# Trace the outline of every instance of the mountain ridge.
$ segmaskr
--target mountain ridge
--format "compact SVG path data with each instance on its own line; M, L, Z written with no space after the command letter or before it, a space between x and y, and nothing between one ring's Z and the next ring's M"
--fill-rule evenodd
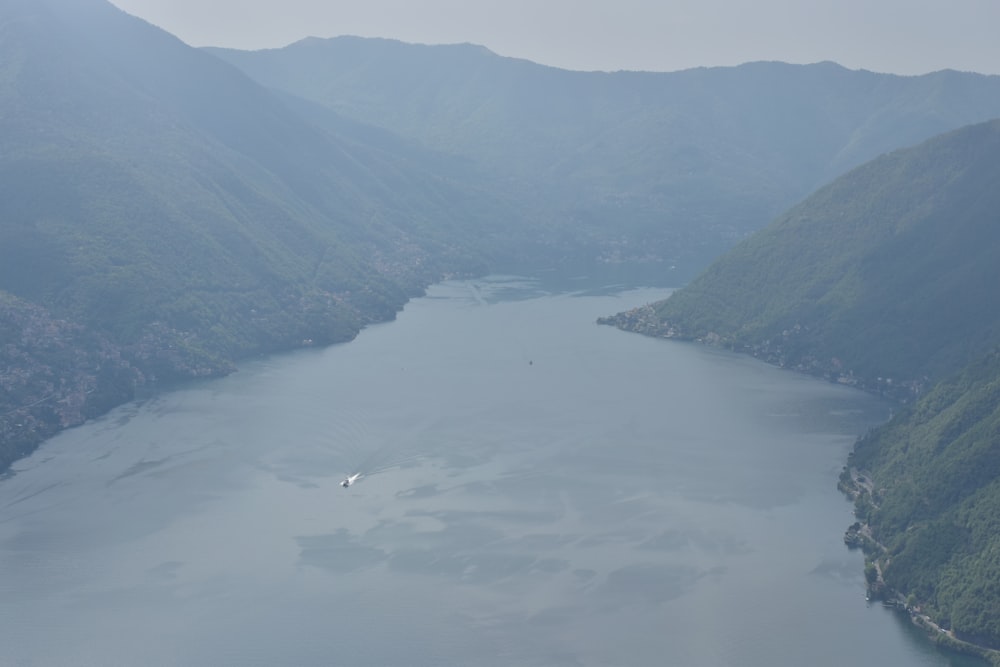
M342 115L379 126L441 152L472 158L485 165L528 207L533 225L569 244L574 237L594 240L587 251L605 261L640 260L651 252L692 275L724 250L839 174L883 153L970 123L1000 117L1000 77L944 71L912 78L850 70L830 62L808 65L766 62L671 72L574 72L509 58L471 47L463 59L448 56L466 46L415 45L377 39L346 37L300 41L280 49L253 52L211 48L205 50L236 65L263 85L317 103Z

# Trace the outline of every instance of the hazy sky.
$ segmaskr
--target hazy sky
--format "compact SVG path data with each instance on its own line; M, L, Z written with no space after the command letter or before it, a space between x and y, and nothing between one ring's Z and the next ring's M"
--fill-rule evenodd
M797 63L833 60L848 67L912 75L947 68L1000 74L1000 0L111 0L114 4L163 28L195 46L211 45L253 49L283 46L307 36L361 35L424 43L470 42L486 46L497 53L570 69L640 69L668 71L703 65L730 65L755 60L780 60Z

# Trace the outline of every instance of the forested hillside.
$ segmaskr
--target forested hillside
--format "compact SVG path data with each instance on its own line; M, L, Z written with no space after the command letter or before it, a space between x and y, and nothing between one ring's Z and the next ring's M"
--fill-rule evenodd
M874 538L885 547L870 554L880 563L885 583L896 590L913 596L911 601L959 638L1000 649L1000 353L993 351L952 378L937 385L911 409L859 440L849 464L876 482L873 490L859 489L858 515L869 524Z
M281 49L250 52L210 49L266 86L312 101L345 116L380 126L427 146L483 164L525 203L536 241L547 244L549 256L577 255L611 261L657 261L676 270L678 284L692 277L724 250L836 176L884 152L917 143L945 131L1000 116L1000 77L946 71L913 78L848 70L830 62L804 66L769 62L667 73L633 72L572 72L499 56L475 45L423 46L385 40L344 37L332 39L310 38Z
M903 397L924 386L929 379L945 377L1000 341L1000 303L993 296L993 286L1000 283L1000 190L993 186L1000 178L1000 120L945 134L913 148L893 152L850 172L788 211L765 229L735 247L689 285L647 312L618 318L623 326L684 338L706 338L784 365Z

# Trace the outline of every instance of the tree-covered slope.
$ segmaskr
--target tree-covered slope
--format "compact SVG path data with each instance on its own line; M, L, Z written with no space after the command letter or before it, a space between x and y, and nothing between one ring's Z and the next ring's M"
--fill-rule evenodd
M326 40L311 38L281 49L251 52L211 49L263 84L317 102L344 115L381 126L441 150L482 161L508 180L509 188L545 214L530 220L564 245L591 240L603 259L640 258L695 263L699 270L723 248L766 223L796 201L848 169L886 152L961 126L1000 116L1000 78L948 71L913 78L847 70L829 62L804 67L772 62L664 73L632 72L572 72L499 56L474 45L426 46L383 40L344 37Z
M954 631L956 637L1000 649L1000 353L993 351L952 378L937 385L912 408L860 439L851 457L851 465L875 481L873 490L863 490L858 502L860 518L867 521L874 536L886 549L873 554L880 562L884 580L891 588L911 595L936 622Z
M329 134L291 113L280 101L230 67L97 0L14 3L1 40L8 72L0 92L5 111L0 125L3 219L0 265L0 288L51 305L118 334L133 337L152 319L179 330L201 332L231 318L254 329L229 352L256 346L260 335L282 345L297 338L342 339L368 314L346 318L354 305L382 318L400 305L403 295L389 274L426 261L429 252L452 243L461 222L449 213L449 186L416 169L394 164L393 157ZM329 309L345 325L340 332L317 326L313 336L298 310L302 299L334 300ZM429 201L413 207L411 189ZM262 319L285 319L270 331Z
M661 333L688 338L713 338L737 349L749 350L785 365L889 390L953 372L1000 340L1000 304L992 293L1000 275L1000 120L959 129L915 147L887 154L839 178L727 253L695 280L647 313L645 326Z
M76 367L97 362L92 347L106 344L109 368L123 358L136 372L134 382L225 372L234 359L255 352L347 340L368 322L391 318L408 297L445 273L483 270L482 254L477 249L487 222L506 218L506 204L482 190L473 173L356 122L336 123L328 109L319 123L227 64L99 0L8 0L0 5L0 288L9 306L0 311L0 343L6 363L0 370L0 449L39 420L46 401L81 395L87 406L56 423L74 423L107 402ZM43 367L76 380L48 385L18 379ZM50 358L37 350L66 348Z

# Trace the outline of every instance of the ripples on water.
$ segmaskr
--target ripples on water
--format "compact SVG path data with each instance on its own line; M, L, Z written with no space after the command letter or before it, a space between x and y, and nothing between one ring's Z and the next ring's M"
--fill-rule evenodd
M840 534L851 521L850 506L835 490L837 474L857 433L886 417L888 406L871 397L698 346L653 340L594 325L595 318L654 300L669 291L570 282L561 286L507 277L437 285L389 324L372 327L350 344L260 360L231 376L128 405L48 443L0 483L0 608L7 657L15 664L726 665L952 665L882 608L865 608L860 555L844 549ZM348 490L338 485L346 473L368 473Z

